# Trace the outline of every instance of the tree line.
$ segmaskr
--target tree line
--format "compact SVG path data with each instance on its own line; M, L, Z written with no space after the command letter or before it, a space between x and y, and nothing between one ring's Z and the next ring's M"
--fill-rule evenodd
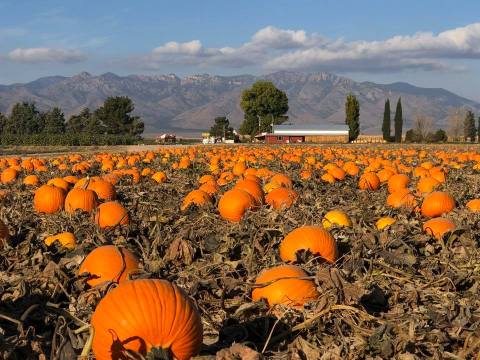
M144 130L144 124L140 117L131 115L134 110L134 105L131 99L127 97L109 97L104 101L103 105L93 111L88 108L83 109L80 113L70 116L67 121L63 112L59 107L55 107L48 111L43 112L38 110L34 102L23 102L15 104L8 115L0 114L0 140L5 139L13 139L22 137L36 139L45 134L46 139L50 135L66 134L74 135L66 138L74 139L82 135L84 139L93 139L97 137L108 138L110 142L117 136L122 143L125 138L138 139Z

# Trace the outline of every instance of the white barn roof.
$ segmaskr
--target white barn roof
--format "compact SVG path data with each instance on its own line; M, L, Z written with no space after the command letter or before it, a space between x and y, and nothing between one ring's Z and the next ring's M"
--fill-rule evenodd
M286 124L288 125L282 124L284 125L273 125L273 135L296 135L300 136L323 135L347 135L349 131L349 127L347 125L337 124Z

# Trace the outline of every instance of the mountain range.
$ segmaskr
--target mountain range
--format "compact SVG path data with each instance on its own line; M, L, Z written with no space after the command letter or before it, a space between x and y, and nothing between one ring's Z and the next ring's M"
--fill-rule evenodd
M256 80L263 79L270 80L279 88L287 92L289 100L289 122L304 124L344 124L344 104L346 96L350 93L356 95L360 103L360 120L362 133L371 134L380 134L385 100L390 97L392 113L398 98L402 98L404 121L404 128L409 128L416 113L420 112L433 118L435 126L446 128L449 108L456 107L469 108L476 112L480 112L480 103L464 98L442 88L424 88L401 82L389 84L378 84L371 82L357 82L347 78L324 72L308 73L283 71L262 76L242 75L236 76L194 75L181 78L173 74L167 75L137 75L121 76L111 73L107 73L97 76L84 72L72 77L54 76L46 77L24 84L0 85L0 112L8 113L15 103L23 101L35 102L40 111L56 106L61 107L67 117L81 111L85 106L93 109L101 105L107 96L129 96L135 103L135 114L145 119L145 133L153 133L170 129L182 131L208 129L216 116L227 115L234 127L238 127L244 117L239 105L242 90L252 85Z

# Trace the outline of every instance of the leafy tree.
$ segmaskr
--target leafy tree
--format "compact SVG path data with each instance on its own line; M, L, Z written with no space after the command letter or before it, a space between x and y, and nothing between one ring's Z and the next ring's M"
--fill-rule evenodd
M4 129L4 133L11 134L32 134L41 132L42 130L41 116L34 103L23 102L15 104L11 111L10 115L5 123Z
M285 92L277 89L273 83L269 81L258 81L253 84L251 88L243 91L241 98L240 106L244 112L244 124L240 127L242 134L247 134L254 135L259 132L264 131L271 131L271 124L280 124L286 121L288 118L286 114L289 108L288 103L288 98Z
M98 108L94 113L95 118L104 126L107 133L110 134L121 134L140 135L143 131L144 126L143 123L139 117L130 115L134 110L134 105L131 99L127 97L108 97L105 101L102 107Z
M233 139L234 135L233 131L233 127L231 127L228 119L224 116L222 117L216 117L214 120L214 125L211 127L210 132L210 136L217 137L224 137L227 139Z
M87 121L92 115L89 109L90 108L84 108L79 114L73 115L70 117L66 123L66 132L69 133L80 133L84 132L85 126Z
M475 142L476 134L477 130L475 126L475 122L474 113L470 110L466 112L466 113L464 121L464 137L466 142L469 138L471 142Z
M395 115L394 119L395 135L395 142L399 143L402 141L403 121L401 98L399 98L397 103Z
M355 140L358 136L360 132L360 126L359 122L360 112L360 107L359 103L357 99L353 94L349 94L346 99L345 108L346 119L346 123L349 127L349 141Z
M0 113L0 133L3 133L4 132L4 128L8 119L7 118L4 114Z
M434 134L433 139L432 137L432 142L446 142L448 139L448 137L446 133L443 129L438 129Z
M63 113L60 108L54 107L51 111L44 113L42 117L43 127L43 132L45 133L54 134L65 133L65 118Z
M417 135L413 129L409 129L405 134L405 142L411 143L416 142L417 142Z
M384 112L384 114L382 126L383 139L388 142L392 142L391 131L391 116L390 101L388 98L385 103Z

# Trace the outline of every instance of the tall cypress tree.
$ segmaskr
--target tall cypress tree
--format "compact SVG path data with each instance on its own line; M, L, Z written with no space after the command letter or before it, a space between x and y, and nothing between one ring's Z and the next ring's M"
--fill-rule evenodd
M388 142L392 141L391 134L391 117L390 102L388 98L385 103L384 112L384 114L382 126L383 139Z
M472 142L476 141L475 140L477 130L475 126L475 120L473 111L468 110L465 116L464 123L464 137L466 142L469 138L471 142Z
M395 131L395 142L399 143L402 141L403 121L401 98L399 98L397 103L394 121Z
M358 136L360 132L360 125L359 121L360 111L360 107L359 103L357 99L353 94L349 94L346 99L345 108L346 119L346 123L349 127L349 141L355 140Z

